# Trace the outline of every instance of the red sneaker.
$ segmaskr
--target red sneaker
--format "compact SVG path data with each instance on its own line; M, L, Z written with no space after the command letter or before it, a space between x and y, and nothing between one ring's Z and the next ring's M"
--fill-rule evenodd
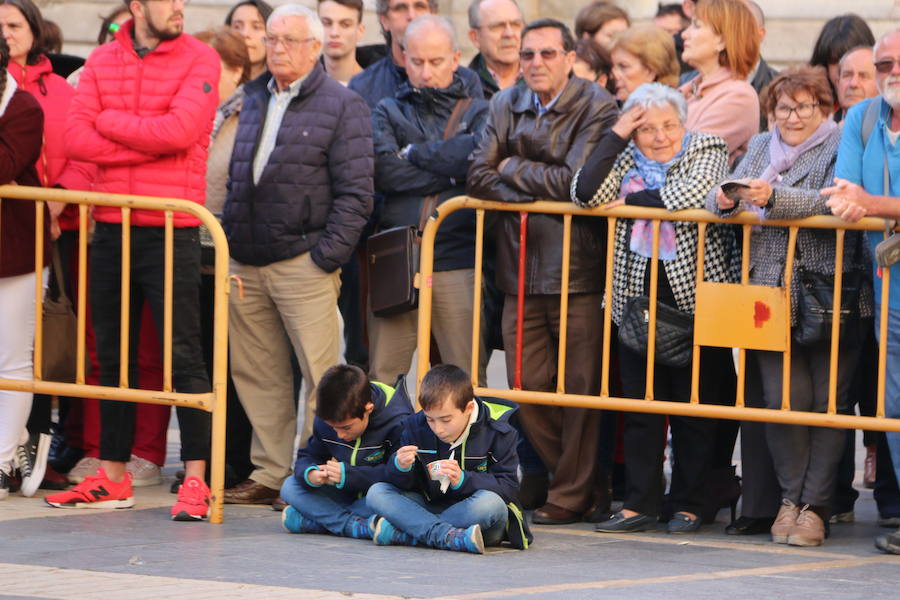
M45 502L51 506L62 508L130 508L134 506L133 490L130 473L126 473L122 481L116 482L109 480L104 470L100 467L95 475L89 476L72 489L54 494L45 497Z
M210 490L203 481L195 477L187 477L179 488L177 500L170 512L172 520L181 521L204 520L208 516L210 503Z

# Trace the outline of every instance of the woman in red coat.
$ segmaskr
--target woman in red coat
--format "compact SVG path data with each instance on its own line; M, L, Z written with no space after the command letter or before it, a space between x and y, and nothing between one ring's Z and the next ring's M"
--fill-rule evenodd
M0 378L32 380L32 357L35 321L35 295L36 275L34 262L35 238L35 202L0 198L0 316L0 330ZM5 41L0 38L0 184L38 185L34 163L40 154L44 115L33 96L18 88L16 82L7 72L9 49ZM0 390L0 500L8 495L14 455L30 411L32 400L32 393ZM45 255L49 229L44 227ZM45 210L45 226L49 221L49 216Z

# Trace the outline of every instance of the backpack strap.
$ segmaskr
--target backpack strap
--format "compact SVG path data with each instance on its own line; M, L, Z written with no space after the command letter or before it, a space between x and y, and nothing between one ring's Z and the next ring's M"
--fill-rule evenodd
M873 132L878 119L881 106L880 97L874 97L867 105L864 113L860 131L862 143L864 148L867 146Z

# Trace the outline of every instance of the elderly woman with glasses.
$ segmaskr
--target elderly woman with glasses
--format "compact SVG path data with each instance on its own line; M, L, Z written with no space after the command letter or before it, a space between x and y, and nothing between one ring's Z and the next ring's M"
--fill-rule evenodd
M830 213L819 190L831 183L841 132L830 116L834 101L825 70L820 67L801 67L783 72L769 85L764 100L767 112L774 117L774 130L753 137L746 156L728 179L746 186L726 193L720 185L708 194L707 208L726 217L742 210L756 212L761 219L795 219ZM802 546L816 546L822 544L846 433L841 429L773 424L766 424L766 437L782 493L782 504L771 530L773 542ZM806 317L810 306L808 291L826 289L829 297L820 299L830 310L835 266L836 240L833 230L801 229L797 237L791 289L791 323L792 327L790 401L791 409L824 413L828 406L831 316L826 316L825 335L811 335ZM848 391L856 366L859 349L855 319L873 315L871 284L866 281L870 260L861 232L847 231L843 251L842 312L847 326L841 326L837 380L837 411L847 411L849 404ZM750 284L778 286L784 285L785 260L788 248L788 230L780 227L756 227L752 233L750 255ZM761 371L765 406L776 410L782 406L782 353L759 351L752 353Z
M618 122L609 130L572 183L572 201L583 207L627 205L660 208L670 211L703 207L708 193L726 171L728 158L725 141L716 136L686 131L687 108L685 99L677 90L659 83L647 83L631 92ZM630 413L625 416L624 442L627 492L622 510L595 528L601 532L628 532L655 529L661 510L663 491L663 457L666 419L665 415ZM672 442L675 459L670 496L674 515L667 525L670 533L685 533L698 530L704 497L703 486L713 439L714 420L671 416ZM652 253L652 225L648 220L621 219L616 223L611 313L613 322L620 328L638 303L630 300L649 296ZM659 236L657 293L658 313L665 307L690 315L694 312L695 276L698 236L696 223L662 222ZM688 402L691 392L691 361L673 366L657 353L654 368L654 397L659 400ZM619 347L620 370L625 397L645 398L647 350L624 342ZM707 236L705 278L720 281L727 279L726 245L728 229L710 226ZM718 370L709 366L729 360L728 351L714 348L702 348L700 398Z

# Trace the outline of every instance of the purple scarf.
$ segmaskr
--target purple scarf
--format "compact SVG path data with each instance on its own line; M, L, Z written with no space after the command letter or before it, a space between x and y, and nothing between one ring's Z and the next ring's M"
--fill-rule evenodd
M808 150L824 142L838 126L832 119L826 119L807 139L795 146L788 145L782 140L778 127L775 128L770 139L769 150L769 163L765 170L758 177L773 185L780 182L780 174L793 166L799 156Z

